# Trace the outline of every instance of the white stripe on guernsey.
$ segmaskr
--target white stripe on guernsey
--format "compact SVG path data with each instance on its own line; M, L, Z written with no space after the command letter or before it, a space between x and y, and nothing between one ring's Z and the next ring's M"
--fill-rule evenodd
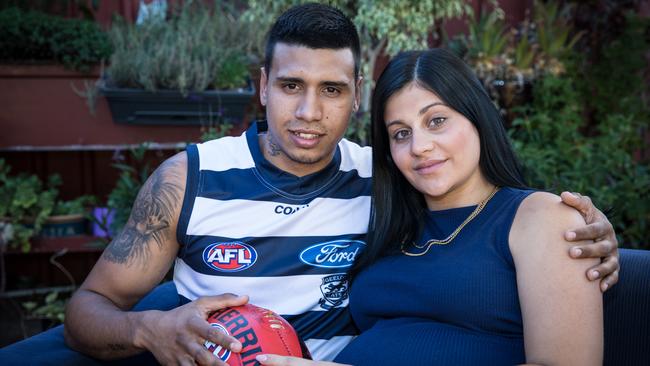
M266 201L234 200L223 201L200 197L196 197L187 231L187 235L207 235L233 238L281 236L288 237L331 236L353 234L362 234L367 232L368 218L370 207L370 196L360 196L352 199L317 198L310 202L308 207L296 205L289 205ZM285 214L277 207L288 207L298 210L293 213Z
M362 178L369 178L372 174L372 153L370 147L362 147L350 141L343 139L339 144L341 151L341 156L342 158L340 166L340 170L345 171L350 171L355 169L358 171L358 175Z
M305 344L310 351L313 360L324 361L332 361L340 352L346 346L354 339L354 336L337 336L328 340L318 339L309 339L305 341Z
M254 167L255 163L249 150L245 134L237 137L225 137L197 145L199 152L199 166L200 170L224 171L231 169L246 169ZM226 159L222 158L225 156L229 158Z
M174 273L174 281L178 294L192 301L200 297L218 295L225 293L231 293L239 295L249 295L251 303L274 311L279 314L288 315L302 314L308 311L326 311L317 303L323 296L320 290L323 275L314 275L263 277L243 277L208 275L195 272L182 259L176 258ZM347 306L349 300L345 299L339 307Z

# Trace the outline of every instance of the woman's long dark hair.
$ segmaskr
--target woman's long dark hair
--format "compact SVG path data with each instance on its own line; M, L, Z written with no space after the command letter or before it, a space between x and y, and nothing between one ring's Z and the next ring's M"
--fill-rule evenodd
M467 118L477 129L480 142L480 153L479 166L481 172L489 182L497 186L525 188L520 166L508 139L499 114L482 85L469 67L455 55L445 49L432 49L424 51L411 51L401 53L391 60L379 78L372 97L371 135L373 150L373 175L371 209L367 246L350 272L352 276L382 257L399 252L401 245L414 242L422 233L424 214L427 208L423 195L408 182L396 166L390 154L389 139L384 119L386 104L390 97L412 82L434 93L447 105Z

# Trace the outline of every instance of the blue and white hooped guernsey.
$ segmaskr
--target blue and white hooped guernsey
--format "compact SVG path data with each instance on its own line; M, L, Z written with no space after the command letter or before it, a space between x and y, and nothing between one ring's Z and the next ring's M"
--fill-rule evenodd
M270 309L286 318L297 330L316 360L332 360L353 338L358 332L351 319L348 308L348 285L345 273L363 248L369 217L371 181L371 151L344 139L339 144L333 161L321 171L300 178L276 168L263 157L258 142L258 129L265 132L265 122L256 122L240 137L227 137L188 147L188 178L177 234L181 247L174 267L174 281L182 302L188 302L199 297L225 293L248 294L251 303Z

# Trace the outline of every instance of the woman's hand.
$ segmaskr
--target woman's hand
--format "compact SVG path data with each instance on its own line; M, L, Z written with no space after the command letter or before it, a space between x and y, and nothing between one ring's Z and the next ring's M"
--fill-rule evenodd
M594 280L601 279L600 286L602 293L617 283L620 265L619 267L618 243L613 227L605 215L598 209L593 204L590 198L577 193L563 192L561 196L563 202L579 211L585 220L587 225L577 228L569 230L565 233L565 240L570 241L593 240L592 244L572 246L569 250L570 256L574 258L601 258L601 263L591 268L587 272L587 276L589 280Z
M270 354L263 355L259 355L255 358L260 364L270 366L343 366L343 364L321 361L316 361L295 357L274 355Z

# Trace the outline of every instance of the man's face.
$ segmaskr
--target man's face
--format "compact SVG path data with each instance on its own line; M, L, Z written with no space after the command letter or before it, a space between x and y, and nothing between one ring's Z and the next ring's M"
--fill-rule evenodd
M350 49L312 49L302 46L279 43L275 47L270 72L262 70L260 85L260 97L262 105L266 106L268 133L260 141L265 157L277 167L298 176L302 176L321 170L331 161L337 144L343 136L347 127L351 113L358 108L360 84L361 80L354 80L354 59Z

